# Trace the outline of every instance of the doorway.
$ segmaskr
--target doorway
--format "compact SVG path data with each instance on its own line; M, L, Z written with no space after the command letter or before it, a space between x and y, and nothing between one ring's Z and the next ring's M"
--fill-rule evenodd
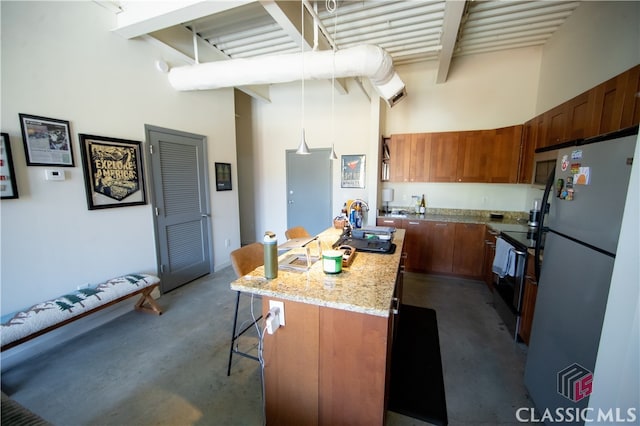
M151 190L153 194L154 222L158 268L163 293L170 291L212 271L212 238L210 230L210 212L206 142L205 136L145 125L145 131L150 150Z
M287 228L302 226L312 235L316 235L332 225L332 160L329 160L331 149L310 149L310 155L298 155L295 150L286 150L287 216Z

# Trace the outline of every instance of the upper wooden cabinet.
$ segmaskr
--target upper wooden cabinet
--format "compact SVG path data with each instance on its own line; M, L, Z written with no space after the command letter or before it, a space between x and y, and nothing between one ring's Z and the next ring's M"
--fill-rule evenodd
M564 103L553 108L540 115L532 120L536 125L535 131L527 131L524 137L535 140L535 149L549 146L568 141L592 137L633 126L640 122L640 98L638 94L640 90L640 64L629 70L588 90Z
M534 119L527 121L522 128L522 140L517 183L531 183L533 172L533 162L536 146L536 137L538 126L536 117Z
M640 123L640 65L638 65L627 72L627 83L625 91L625 97L623 105L621 127L623 128L630 127L636 124Z
M534 154L536 149L578 139L584 139L635 125L640 122L640 64L619 75L520 125L488 130L404 134L392 135L389 141L389 180L397 182L476 182L499 183L530 183L533 171Z
M430 173L431 159L431 135L428 133L420 133L411 135L409 173L409 182L421 182L428 181Z
M495 133L492 131L466 131L464 132L459 132L458 143L458 161L455 178L456 182L487 182L487 166L490 161L491 147Z
M427 133L419 133L415 134L402 134L392 135L389 143L389 181L396 182L421 182L428 181L430 171L431 159L431 135Z
M436 182L455 182L457 177L459 132L441 132L441 133L431 133L431 157L432 163L430 169L429 181Z
M498 129L474 131L425 133L392 135L389 144L390 157L389 162L390 171L388 180L398 182L478 182L517 183L522 129L522 125Z
M389 181L398 182L408 181L408 175L410 156L410 148L411 134L394 134L388 142L389 156L388 164L389 168ZM405 181L405 175L407 176Z
M518 178L520 153L523 148L522 141L523 125L518 125L493 130L494 135L488 140L489 146L485 181L492 183L518 183Z
M532 174L535 150L559 143L580 139L585 139L640 124L640 64L605 82L526 122L523 127L522 146L518 179L518 183L530 183Z

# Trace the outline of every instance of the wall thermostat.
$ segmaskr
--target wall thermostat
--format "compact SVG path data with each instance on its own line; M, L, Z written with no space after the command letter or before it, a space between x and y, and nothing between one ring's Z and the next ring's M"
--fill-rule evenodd
M45 169L45 179L48 181L61 181L65 180L65 171L61 169Z

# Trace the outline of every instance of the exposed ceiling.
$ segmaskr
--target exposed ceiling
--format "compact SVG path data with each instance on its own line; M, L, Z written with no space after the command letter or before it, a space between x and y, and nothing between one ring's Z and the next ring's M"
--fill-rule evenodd
M181 56L185 63L256 57L315 49L324 50L333 48L342 49L363 44L375 44L386 50L392 56L394 65L423 61L438 61L437 83L445 83L451 62L458 56L485 53L494 51L543 45L565 21L579 5L580 1L458 0L433 0L392 1L376 0L346 1L319 1L305 0L304 41L302 35L301 2L265 0L154 2L125 1L108 2L118 13L118 26L113 31L127 38L141 37L164 46ZM268 99L268 93L257 88L246 92Z

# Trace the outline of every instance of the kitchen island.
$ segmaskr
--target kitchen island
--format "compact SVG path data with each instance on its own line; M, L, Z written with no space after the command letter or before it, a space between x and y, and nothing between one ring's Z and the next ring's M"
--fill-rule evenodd
M263 354L266 414L267 424L383 424L385 416L392 340L396 315L398 293L401 289L401 270L404 230L397 229L394 237L395 251L390 254L357 252L352 264L340 274L324 274L321 260L314 263L308 271L279 270L277 278L268 281L264 277L264 267L260 267L231 283L231 289L262 296L263 315L268 312L270 300L284 302L285 324L272 335L265 333ZM340 236L341 230L331 228L321 233L319 237L323 250L329 249ZM282 255L280 259L286 258L290 252Z

